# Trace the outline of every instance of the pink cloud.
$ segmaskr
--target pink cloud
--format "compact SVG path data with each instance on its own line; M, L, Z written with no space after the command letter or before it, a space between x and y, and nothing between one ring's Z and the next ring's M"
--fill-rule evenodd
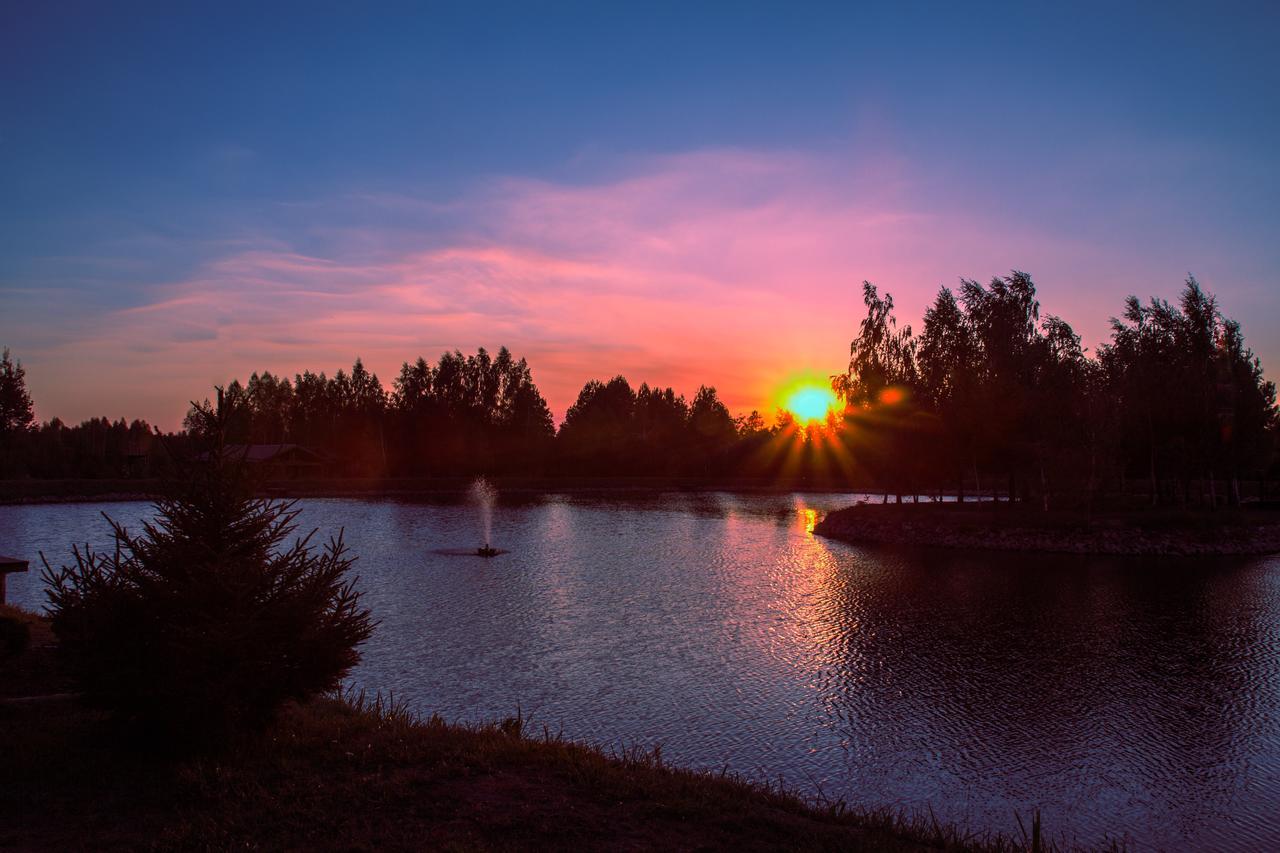
M926 185L895 157L828 158L728 150L706 151L644 161L623 177L584 186L513 178L491 181L449 204L385 195L342 198L321 206L313 232L334 235L326 256L286 248L278 237L220 255L188 278L152 288L145 303L98 317L90 332L41 358L43 389L35 388L42 415L72 419L117 410L176 427L187 400L232 377L264 369L287 375L306 369L333 371L360 356L389 385L401 362L455 348L506 346L529 359L537 380L559 418L586 380L619 374L691 394L700 383L716 385L733 410L770 409L777 386L797 371L840 371L861 314L860 281L871 279L898 297L900 320L914 324L939 285L965 275L985 278L1017 265L1038 275L1047 309L1078 322L1089 343L1101 337L1124 292L1170 291L1182 275L1147 269L1160 285L1134 284L1138 261L1096 246L1047 237L1026 227L1016 216L993 217L955 191ZM417 207L450 212L448 232L405 225ZM386 226L334 227L323 220L346 205ZM1090 287L1054 287L1054 280L1088 281ZM89 367L104 360L113 366L107 373Z

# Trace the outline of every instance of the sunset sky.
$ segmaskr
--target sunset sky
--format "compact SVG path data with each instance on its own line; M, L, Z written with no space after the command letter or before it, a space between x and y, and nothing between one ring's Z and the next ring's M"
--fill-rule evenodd
M733 410L772 410L774 390L796 373L841 371L862 312L859 283L867 278L895 296L900 321L914 325L940 285L1024 269L1036 278L1044 311L1066 317L1093 350L1126 294L1175 296L1188 272L1218 295L1274 378L1280 359L1280 60L1280 5L1166 4L1120 13L1114 4L581 4L276 4L269 14L250 4L47 3L6 3L0 18L0 339L24 364L39 418L135 417L176 429L189 400L250 371L337 370L360 356L388 387L403 360L505 345L528 361L558 420L585 380L620 374L692 394L700 383L715 385Z

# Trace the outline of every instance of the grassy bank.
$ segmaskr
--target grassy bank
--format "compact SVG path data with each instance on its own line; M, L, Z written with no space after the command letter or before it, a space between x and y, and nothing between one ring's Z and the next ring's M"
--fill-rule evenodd
M37 624L31 649L18 659L0 660L0 685L21 668L27 673L20 690L6 689L0 715L0 848L42 850L91 849L381 849L506 850L512 849L977 850L1030 849L1031 842L969 836L931 821L807 802L794 795L724 776L696 773L665 766L656 752L612 755L541 732L529 732L519 718L473 728L414 718L401 710L355 698L322 700L289 708L268 734L216 758L178 760L162 757L68 697L13 702L16 692L64 693L66 686L51 668L48 629Z
M889 544L988 550L1137 555L1201 556L1256 555L1280 552L1280 512L1260 510L1220 510L1136 509L1087 514L1079 511L1044 512L1027 504L924 504L865 504L830 513L814 528L816 534L857 544Z

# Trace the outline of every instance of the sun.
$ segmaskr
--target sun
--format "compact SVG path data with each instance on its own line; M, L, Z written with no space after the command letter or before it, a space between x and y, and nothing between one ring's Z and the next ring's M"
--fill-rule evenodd
M788 411L801 423L809 423L824 420L836 404L835 395L829 387L812 381L808 381L796 385L786 390L782 396L783 407Z

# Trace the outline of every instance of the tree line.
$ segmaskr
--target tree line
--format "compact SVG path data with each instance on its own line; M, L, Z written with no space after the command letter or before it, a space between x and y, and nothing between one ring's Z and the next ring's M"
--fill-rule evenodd
M963 279L957 292L943 286L925 313L920 334L896 323L892 297L864 281L865 317L851 346L848 369L833 379L833 387L846 406L839 429L889 490L902 494L937 488L999 490L1009 499L1030 500L1044 506L1091 505L1104 495L1133 497L1156 504L1240 503L1242 480L1265 477L1276 465L1277 412L1275 384L1265 379L1260 361L1246 345L1239 323L1222 315L1215 298L1189 277L1177 302L1129 297L1120 316L1112 319L1110 339L1090 356L1067 321L1041 312L1031 276L1015 271L985 284Z
M56 418L42 424L35 420L33 402L26 386L25 370L5 347L0 353L0 478L33 477L45 479L102 479L165 475L175 470L175 456L186 455L191 445L190 437L181 434L160 437L154 428L142 420L91 418L77 425L69 425Z
M340 368L332 377L306 370L291 380L266 372L252 374L247 383L233 381L224 390L224 404L231 413L226 435L229 442L251 444L297 443L328 455L342 473L367 476L453 476L477 473L539 473L548 458L555 435L553 419L524 359L516 360L504 346L494 357L482 348L468 357L457 351L444 353L434 365L421 358L404 364L389 390L357 359L349 372ZM211 408L207 400L190 411L183 426L188 433L194 433Z
M224 389L223 405L230 413L226 440L246 444L297 443L323 452L348 475L432 477L482 474L539 475L558 473L585 475L723 473L722 456L740 437L742 423L763 425L760 416L735 421L712 387L701 387L691 404L670 388L631 387L624 377L586 383L559 430L525 360L515 358L504 346L494 356L482 347L473 355L447 351L433 364L422 358L404 363L389 389L357 359L350 371L340 369L331 377L306 371L289 380L266 372L252 374L245 384L234 380ZM191 408L183 428L190 435L214 408L207 400Z
M1243 482L1267 476L1276 466L1277 396L1236 322L1223 316L1215 298L1189 277L1177 302L1129 297L1106 342L1090 355L1066 320L1042 312L1031 276L1017 271L984 284L969 279L939 290L917 333L897 322L892 297L863 282L864 315L851 346L848 368L830 379L840 404L823 423L802 425L780 410L770 426L758 411L734 418L712 387L701 386L690 401L670 387L633 385L621 376L585 383L558 430L526 362L507 351L447 352L434 361L405 362L388 388L359 361L333 375L304 371L291 379L262 372L226 385L227 441L240 444L299 444L323 454L331 475L427 477L514 475L741 477L805 480L905 495L979 492L1051 506L1090 505L1105 497L1180 504L1240 502ZM181 432L163 437L142 421L96 419L74 426L35 423L21 368L6 352L0 366L0 475L87 478L162 475L201 446L199 427L212 409L207 401L193 405Z
M558 430L526 363L502 347L494 356L481 347L474 355L446 351L434 364L423 358L404 363L388 389L360 360L333 375L305 370L291 379L264 371L220 389L227 416L225 441L235 444L300 444L330 460L326 472L340 476L450 477L475 475L686 476L801 474L806 432L782 412L770 429L758 412L734 418L713 387L701 386L690 401L670 387L633 386L622 376L586 382ZM72 478L148 477L171 473L208 443L200 430L215 408L207 399L192 404L180 432L162 435L144 422L96 418L71 427L56 419L36 425L21 366L6 357L12 388L23 400L0 432L0 473L9 477ZM759 452L770 444L795 444L791 453Z

